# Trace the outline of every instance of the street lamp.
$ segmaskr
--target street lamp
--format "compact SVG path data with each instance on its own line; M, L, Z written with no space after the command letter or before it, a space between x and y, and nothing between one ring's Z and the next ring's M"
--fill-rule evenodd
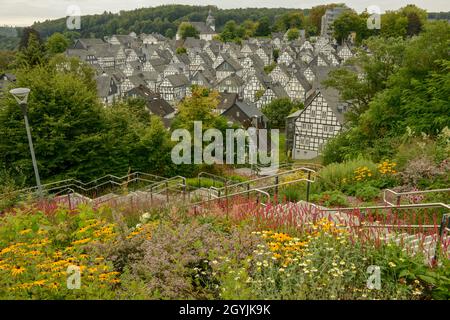
M14 97L18 103L21 108L24 117L27 134L29 145L35 176L39 196L42 196L42 186L40 180L37 164L35 156L33 144L31 134L27 113L27 109L28 105L27 106L28 97L31 89L25 88L16 88L9 91Z

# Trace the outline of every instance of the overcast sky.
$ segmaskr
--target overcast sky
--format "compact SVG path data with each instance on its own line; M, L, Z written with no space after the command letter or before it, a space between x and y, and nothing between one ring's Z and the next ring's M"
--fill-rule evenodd
M344 2L350 7L355 9L359 12L372 5L376 5L380 7L382 11L397 9L409 3L413 3L431 12L450 11L450 0L367 0L353 0L349 1L329 0L243 0L239 1L231 0L0 0L0 25L16 25L23 26L30 25L35 21L65 17L67 12L67 8L71 5L78 5L81 9L83 15L87 14L100 13L105 11L117 12L121 10L126 10L145 7L157 6L163 4L178 4L215 5L221 8L252 7L276 7L299 8L309 8L316 5L337 2Z

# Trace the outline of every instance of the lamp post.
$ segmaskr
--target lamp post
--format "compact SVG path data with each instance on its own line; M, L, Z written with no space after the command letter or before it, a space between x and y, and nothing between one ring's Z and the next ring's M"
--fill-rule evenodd
M18 103L21 108L24 117L26 129L29 145L35 176L38 193L39 196L42 196L42 187L40 179L36 160L34 150L28 118L27 114L28 104L27 106L28 97L31 89L25 88L17 88L9 91L14 97Z

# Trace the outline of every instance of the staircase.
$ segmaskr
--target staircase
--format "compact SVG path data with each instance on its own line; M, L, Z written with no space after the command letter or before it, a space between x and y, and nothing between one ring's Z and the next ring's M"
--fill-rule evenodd
M187 186L185 177L179 176L168 178L140 172L132 173L122 177L110 175L85 183L72 179L47 184L43 186L46 193L54 202L67 204L71 210L81 204L90 204L96 207L104 205L121 205L145 208L176 203L181 203L203 211L204 205L217 201L227 202L224 210L228 212L230 203L236 205L232 200L237 197L247 197L249 203L255 202L265 209L264 214L266 219L279 219L289 221L299 227L310 224L319 219L326 218L340 226L365 235L373 240L400 245L409 253L414 254L422 252L428 262L433 260L437 248L450 258L450 239L449 235L450 221L449 215L445 214L440 228L435 225L418 226L406 225L389 225L368 219L360 212L374 210L399 210L411 208L443 208L450 214L450 206L442 203L408 204L402 203L402 197L420 193L441 192L450 192L450 189L441 189L400 193L387 189L384 194L384 206L331 209L304 201L271 205L271 191L277 192L279 187L302 182L310 184L315 182L316 172L305 166L285 171L266 172L267 175L243 182L236 183L223 177L206 173L198 174L199 187ZM0 195L0 199L5 196L16 196L25 198L36 193L36 188L29 188L4 195ZM224 187L202 188L200 181L203 176L220 182ZM284 182L279 179L300 172L304 173L304 178ZM305 198L310 198L308 193Z

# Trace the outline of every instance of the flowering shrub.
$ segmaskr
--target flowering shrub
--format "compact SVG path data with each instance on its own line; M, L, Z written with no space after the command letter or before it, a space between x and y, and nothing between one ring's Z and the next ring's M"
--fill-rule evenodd
M252 292L252 299L417 299L422 298L428 285L421 277L425 268L419 256L413 261L399 248L392 245L383 246L376 249L350 238L348 232L323 218L312 226L312 231L297 238L283 233L276 233L270 230L254 233L266 240L266 245L260 245L252 257L247 260L248 266L233 271L235 281L226 284L235 288L222 288L222 292L226 294L226 298L242 298L240 294L233 296L231 292ZM381 291L374 288L370 289L367 285L369 275L367 271L372 264L380 267L383 286ZM403 266L409 264L415 265L418 269L411 272L410 277L405 277Z
M301 224L297 219L281 219L275 214L271 220L265 210L263 220L254 215L255 208L240 206L240 215L231 211L227 217L213 207L198 214L176 207L138 214L137 225L126 225L130 220L119 212L105 208L96 211L88 207L82 207L71 213L61 207L48 214L34 210L9 213L0 218L0 298L5 299L394 299L449 299L448 261L443 261L443 267L431 269L426 266L421 255L412 256L394 244L378 244L324 218ZM382 281L382 290L369 289L367 268L372 265L380 266ZM68 266L79 266L81 273L81 285L79 289L68 289ZM292 218L298 217L302 212L292 212Z
M55 216L47 216L39 212L31 214L24 212L18 212L13 216L7 216L1 219L0 236L0 277L1 281L0 296L4 298L28 298L39 299L80 298L109 298L113 296L112 289L120 282L110 263L101 255L92 255L88 249L89 245L110 241L115 235L115 225L100 217L96 217L90 209L81 209L78 215L71 215L61 208ZM68 290L67 285L67 269L70 265L80 267L81 277L81 290Z
M359 181L363 181L371 178L373 175L372 171L367 167L359 167L354 171L355 177L354 175L354 180Z
M410 188L417 187L420 189L429 185L431 181L435 183L440 179L444 180L442 187L448 185L448 173L449 171L445 162L445 160L438 166L429 156L423 156L418 158L410 160L407 164L403 171L401 173L402 183Z
M386 160L379 164L378 165L378 170L382 175L391 174L395 174L397 173L395 169L395 168L397 164L388 160Z

